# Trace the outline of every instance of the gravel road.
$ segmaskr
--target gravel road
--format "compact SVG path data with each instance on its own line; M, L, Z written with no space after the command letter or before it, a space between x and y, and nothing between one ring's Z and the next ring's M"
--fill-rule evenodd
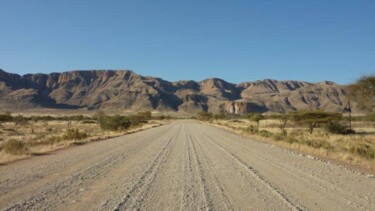
M192 121L176 121L171 124L108 140L70 148L50 155L41 156L0 167L0 209L7 210L375 210L375 177L356 173L339 166L313 159L270 145L239 136L218 128Z

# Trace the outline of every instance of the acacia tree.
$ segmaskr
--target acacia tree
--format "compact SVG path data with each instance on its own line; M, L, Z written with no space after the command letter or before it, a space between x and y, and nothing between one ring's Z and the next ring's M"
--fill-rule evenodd
M291 115L293 120L298 124L299 124L307 126L308 130L309 133L312 134L315 128L322 124L326 124L332 122L333 120L338 118L339 114L321 111L298 111L300 112L295 112Z
M287 124L289 119L290 119L289 115L285 114L284 115L280 115L278 118L279 123L278 126L283 132Z
M368 76L363 76L359 79L353 84L349 85L348 89L349 91L349 96L355 100L358 104L358 107L363 110L369 112L375 112L375 75L370 75Z
M248 119L251 121L253 121L257 123L257 127L259 127L259 124L261 120L265 119L265 118L262 114L256 113L252 114L250 114L248 115Z

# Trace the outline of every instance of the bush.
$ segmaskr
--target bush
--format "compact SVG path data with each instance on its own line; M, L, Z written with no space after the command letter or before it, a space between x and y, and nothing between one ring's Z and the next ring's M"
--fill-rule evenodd
M128 117L116 115L117 116L104 116L104 115L99 117L99 121L100 127L104 130L122 130L126 129L130 127L132 123Z
M34 144L36 145L41 144L54 144L61 141L62 140L60 136L52 136L43 141L39 143Z
M147 123L150 118L151 120L151 112L141 112L139 113L134 115L130 115L129 117L131 125L134 125L135 126L140 124Z
M305 144L314 148L323 148L329 150L333 150L334 148L334 146L328 142L324 140L315 139L313 140L305 140L301 142L301 143Z
M366 115L365 119L368 121L375 122L375 113L370 113Z
M327 124L326 124L325 128L327 131L327 132L335 134L351 134L356 132L353 130L348 129L343 125L337 122L331 122Z
M95 124L98 123L94 120L83 120L82 123L85 124Z
M217 120L221 119L225 119L226 117L225 113L221 112L217 114L215 114L213 115L213 119Z
M13 117L12 117L10 113L6 113L4 114L0 114L0 122L4 122L11 121Z
M361 156L367 159L374 159L375 157L375 148L374 148L367 144L359 144L355 146L353 146L348 150L353 153Z
M341 124L337 122L331 122L327 124L325 128L328 131L326 132L337 134L345 134L346 132L346 127Z
M266 137L267 138L272 136L272 133L266 130L262 130L258 132L259 135L263 137Z
M252 134L254 134L258 133L259 129L257 128L259 127L253 126L252 125L248 127L247 130L249 132Z
M277 134L273 134L272 138L276 141L279 141L284 140L285 136L281 133L275 133Z
M11 140L6 141L3 146L3 150L7 153L14 154L23 154L28 151L27 150L25 143L22 141L14 139L9 139Z
M213 118L213 114L208 112L203 111L201 113L200 111L197 115L197 118L198 120L207 121Z
M89 135L84 132L80 132L79 129L75 128L70 128L72 129L69 129L64 133L62 138L66 140L80 140L85 138Z
M293 136L287 136L284 140L289 143L290 143L290 144L299 142L298 139L297 139Z

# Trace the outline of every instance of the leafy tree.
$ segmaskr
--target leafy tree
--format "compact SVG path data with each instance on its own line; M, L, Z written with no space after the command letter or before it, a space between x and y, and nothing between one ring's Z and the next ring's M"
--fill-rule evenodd
M363 110L366 111L371 112L375 112L375 75L370 75L368 76L364 76L359 79L353 84L352 84L348 87L349 89L349 95L358 103L358 107Z
M295 112L291 114L292 119L298 124L304 125L308 127L308 130L310 134L312 134L315 128L321 124L327 124L336 120L339 118L340 114L321 111L298 111L300 112Z
M286 114L285 115L281 115L277 117L279 123L278 126L282 131L284 131L289 119L290 119L290 116Z
M257 123L257 127L259 127L259 124L261 120L265 119L265 118L262 114L256 113L252 113L254 114L248 114L248 119L251 121L253 121Z
M8 112L3 113L5 114L0 114L0 122L2 122L11 121L13 118L10 112L6 111Z

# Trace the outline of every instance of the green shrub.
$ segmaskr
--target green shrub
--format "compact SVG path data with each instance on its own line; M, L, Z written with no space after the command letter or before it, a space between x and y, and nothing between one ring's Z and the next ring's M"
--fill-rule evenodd
M60 142L62 140L60 136L52 136L43 141L39 143L36 144L54 144Z
M128 117L116 115L117 116L104 116L104 115L99 117L99 121L100 127L104 130L122 130L126 129L130 127L132 123Z
M285 136L281 133L277 133L273 134L272 138L276 141L279 141L284 140Z
M247 128L247 132L252 133L250 134L255 134L259 132L259 131L258 127L252 125Z
M375 148L374 148L367 144L359 144L355 146L353 146L348 150L351 152L358 155L363 157L367 159L374 159L375 157Z
M75 128L71 128L69 129L63 134L62 138L66 140L80 140L85 138L89 135L84 132L80 132L79 129Z
M263 137L266 137L267 138L272 136L273 134L270 132L266 130L262 130L258 132L259 135Z
M203 112L199 112L197 115L197 118L198 120L207 121L213 118L213 114L209 112L202 111Z
M11 121L13 117L12 117L10 113L6 113L4 114L0 114L0 122L4 122Z
M150 118L146 116L138 113L139 114L131 115L129 117L131 125L135 126L145 123L147 123L149 119Z
M213 115L213 119L217 120L221 119L225 119L226 117L226 116L224 112L219 112L221 113L215 114Z
M314 148L323 148L329 150L333 150L334 148L334 146L327 141L323 140L316 139L310 140L307 139L305 140L300 141L301 143Z
M285 136L287 137L283 136L285 137L284 140L289 143L290 143L290 144L299 142L298 139L297 139L293 136ZM279 134L282 135L284 134Z
M356 132L352 129L349 129L345 126L337 122L330 122L324 126L327 132L335 134L353 134Z
M98 123L94 120L83 120L82 123L85 124L95 124Z
M327 132L335 134L346 134L347 132L347 130L345 126L337 122L331 122L327 124L326 124L325 128L327 131Z
M27 152L27 149L25 143L22 141L14 139L9 139L11 140L6 141L3 146L3 150L7 153L12 154L23 154Z
M375 113L370 113L368 114L367 114L365 119L368 121L370 121L375 122Z

